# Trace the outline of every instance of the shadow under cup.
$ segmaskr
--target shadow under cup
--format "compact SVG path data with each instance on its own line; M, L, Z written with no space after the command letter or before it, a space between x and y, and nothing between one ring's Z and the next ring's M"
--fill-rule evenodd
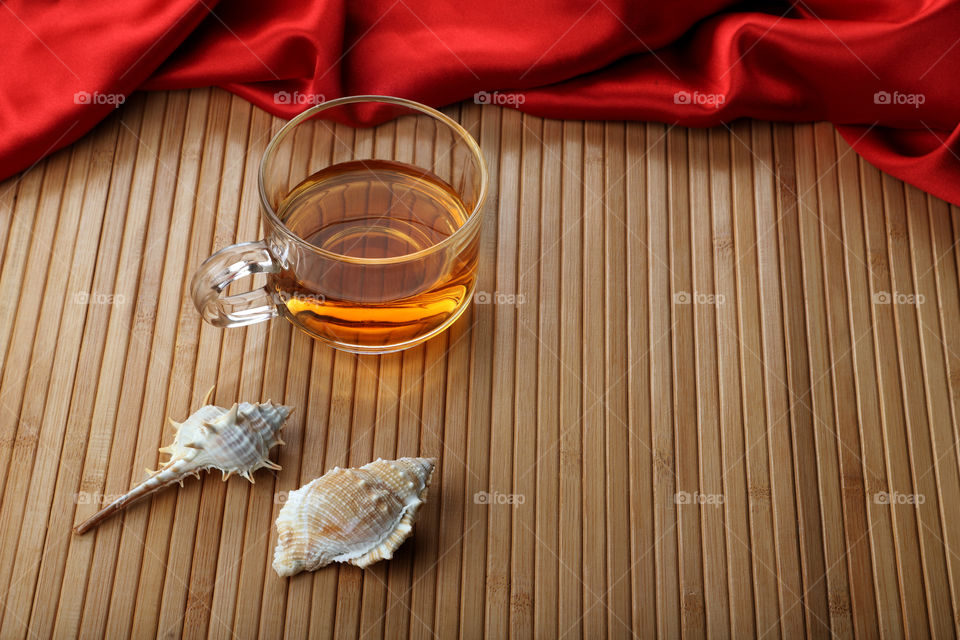
M309 109L289 122L271 141L262 159L259 179L264 240L228 246L207 259L193 276L192 300L205 320L220 327L243 326L281 315L305 332L342 350L365 353L383 353L404 349L423 342L451 325L469 305L476 283L481 210L487 187L486 169L477 143L459 124L438 111L411 101L383 96L359 96L334 100ZM266 272L266 287L227 296L226 289L239 278Z

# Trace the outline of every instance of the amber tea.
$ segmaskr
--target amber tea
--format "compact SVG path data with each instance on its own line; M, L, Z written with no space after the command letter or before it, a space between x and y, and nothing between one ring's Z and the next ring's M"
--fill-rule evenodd
M218 327L246 326L281 316L306 333L338 349L360 353L386 353L412 347L443 331L468 308L476 282L479 234L488 179L481 151L473 137L447 114L402 98L383 96L353 96L334 99L308 109L287 123L270 141L262 158L258 179L264 235L261 240L237 243L220 249L199 266L190 285L193 301L204 320ZM266 285L247 289L236 282L257 274L266 274ZM331 150L343 161L337 164L319 159ZM416 156L418 166L396 160Z
M292 189L277 209L278 217L295 236L340 259L318 261L308 269L284 268L270 278L270 287L295 324L320 338L367 348L415 341L444 326L453 314L461 312L474 289L477 263L477 237L456 254L428 251L463 226L470 214L452 186L423 168L388 160L361 160L332 165L313 174Z

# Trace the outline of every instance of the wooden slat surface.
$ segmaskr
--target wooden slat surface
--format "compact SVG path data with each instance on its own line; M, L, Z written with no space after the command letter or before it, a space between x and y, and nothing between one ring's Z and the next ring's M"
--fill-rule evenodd
M489 161L492 191L483 233L479 289L485 298L445 334L416 349L380 357L339 354L278 322L225 331L203 324L188 297L188 277L212 250L259 235L256 171L260 154L282 122L219 89L136 95L89 136L0 185L0 603L0 636L377 637L800 637L956 637L960 618L960 453L957 446L960 397L960 210L883 174L859 159L829 126L743 122L704 131L642 123L550 121L471 103L446 109L477 137ZM392 561L369 568L335 567L281 581L270 567L280 496L333 467L416 453L440 457L439 469L414 534ZM215 382L217 404L271 398L297 406L278 457L282 472L259 471L256 484L210 475L159 495L79 538L70 527L142 477L171 435L164 418L187 416Z

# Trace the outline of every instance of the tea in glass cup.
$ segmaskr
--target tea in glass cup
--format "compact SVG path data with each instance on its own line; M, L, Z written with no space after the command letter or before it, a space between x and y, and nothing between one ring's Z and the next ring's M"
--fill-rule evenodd
M444 330L468 307L476 284L481 211L488 181L481 153L474 139L454 121L433 109L403 99L373 96L338 99L308 110L283 127L268 147L261 164L260 181L265 240L229 246L206 260L195 276L192 290L195 303L205 319L218 326L242 326L281 314L305 332L340 349L365 353L384 353L414 346ZM236 295L222 295L234 280L259 272L268 273L266 288ZM357 124L386 117L390 119L374 127Z

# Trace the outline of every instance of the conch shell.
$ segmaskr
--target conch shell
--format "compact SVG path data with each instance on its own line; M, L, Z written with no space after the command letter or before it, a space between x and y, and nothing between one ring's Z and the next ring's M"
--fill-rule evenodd
M302 571L311 571L335 562L346 562L362 568L383 559L390 559L393 553L411 533L418 508L424 502L436 460L431 458L402 458L398 460L378 460L358 468L334 469L297 490L291 491L277 518L278 542L274 554L273 567L282 578Z
M174 483L182 484L183 480L191 474L198 477L201 470L218 469L222 471L224 481L235 472L254 483L251 473L262 467L279 470L279 466L269 460L269 451L273 446L284 444L278 435L293 408L271 403L236 403L228 410L208 403L214 389L210 389L201 407L180 424L170 420L176 431L173 444L158 450L171 458L156 471L148 471L150 477L76 527L76 533L81 534L96 526L103 520L132 503Z

